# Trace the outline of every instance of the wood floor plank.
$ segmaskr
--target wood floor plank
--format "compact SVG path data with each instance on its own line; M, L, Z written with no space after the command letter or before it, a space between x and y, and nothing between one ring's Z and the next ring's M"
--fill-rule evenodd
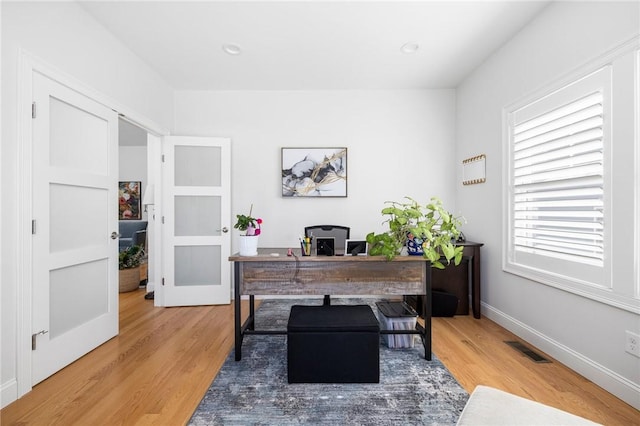
M0 424L8 425L179 425L187 422L233 347L233 305L178 308L155 308L152 301L144 300L144 290L120 294L120 334L64 369L34 387L33 391L0 411ZM638 411L556 361L548 364L537 364L505 344L504 340L518 340L511 333L487 319L476 320L471 316L457 316L453 318L433 318L433 348L438 358L442 360L463 387L470 393L478 383L491 386L568 411L606 425L638 425ZM248 311L247 302L243 300L243 314Z

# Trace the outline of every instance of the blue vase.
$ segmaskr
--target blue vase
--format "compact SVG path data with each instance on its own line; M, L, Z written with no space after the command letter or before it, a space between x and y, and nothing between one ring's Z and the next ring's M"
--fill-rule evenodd
M411 233L407 233L407 241L406 243L408 255L423 256L423 245L424 239L414 237Z

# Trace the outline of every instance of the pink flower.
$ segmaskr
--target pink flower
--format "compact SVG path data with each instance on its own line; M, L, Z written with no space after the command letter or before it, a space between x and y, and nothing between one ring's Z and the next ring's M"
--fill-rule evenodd
M255 218L251 216L253 206L252 204L249 213L249 215L237 214L237 221L233 228L240 230L241 232L245 232L244 235L249 236L256 236L261 234L260 226L264 221L260 218Z

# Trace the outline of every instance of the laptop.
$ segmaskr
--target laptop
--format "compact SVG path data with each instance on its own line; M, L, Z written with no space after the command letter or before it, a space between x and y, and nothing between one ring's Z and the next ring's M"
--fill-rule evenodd
M368 243L364 240L347 239L345 243L345 250L344 255L347 256L351 255L366 256L368 252Z

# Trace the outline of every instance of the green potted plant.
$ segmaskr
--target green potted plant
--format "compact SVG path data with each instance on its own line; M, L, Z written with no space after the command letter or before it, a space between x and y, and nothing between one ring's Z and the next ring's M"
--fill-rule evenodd
M459 228L462 224L462 219L451 214L444 208L441 201L436 197L432 197L428 204L422 205L410 197L405 197L405 202L388 201L386 207L380 212L388 218L384 222L388 224L389 230L381 234L369 233L366 238L369 245L369 255L384 255L390 260L400 253L404 247L409 246L410 254L421 255L430 261L433 266L441 269L445 267L442 258L448 265L452 259L457 266L462 258L463 247L456 246L455 242L460 234Z
M140 266L144 259L145 253L141 246L137 245L132 245L119 252L119 292L125 292L132 291L138 288L140 284Z
M234 228L244 233L240 235L239 254L242 256L253 256L257 255L258 236L261 234L261 225L263 222L261 218L254 218L252 215L253 204L251 204L249 215L237 214L237 221Z

